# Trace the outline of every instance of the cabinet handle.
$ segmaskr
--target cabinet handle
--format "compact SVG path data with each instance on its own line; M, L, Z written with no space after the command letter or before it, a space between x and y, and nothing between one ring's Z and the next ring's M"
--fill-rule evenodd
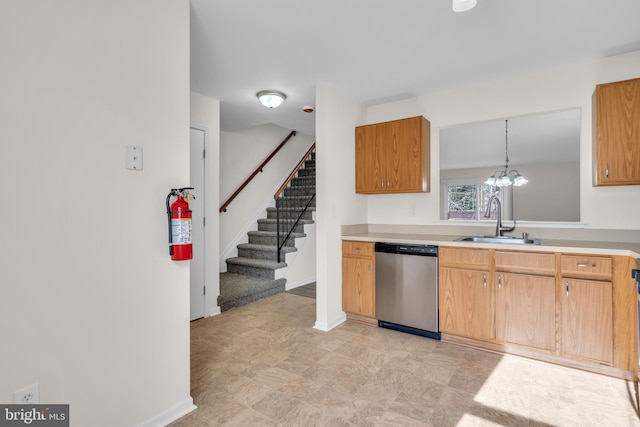
M390 188L390 180L391 179L387 178L387 188Z
M486 287L487 282L486 279L486 272L483 276L483 285L485 289Z
M371 262L368 262L368 271L371 271Z
M578 262L577 267L586 268L595 268L597 265L594 263L590 264L586 263L579 263Z
M565 282L565 287L566 295L568 298L569 294L569 285L568 281Z
M609 169L608 164L606 164L605 173L606 178L609 178Z
M498 275L498 287L501 288L501 275Z
M381 188L384 188L384 179L382 179L381 182Z

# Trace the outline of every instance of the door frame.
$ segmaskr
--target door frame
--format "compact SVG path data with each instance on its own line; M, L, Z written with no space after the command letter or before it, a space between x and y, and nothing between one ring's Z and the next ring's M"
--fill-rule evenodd
M207 274L207 269L205 264L206 256L208 249L208 241L206 227L206 219L208 214L207 207L207 200L206 196L208 177L206 162L206 157L208 155L209 145L209 128L198 124L190 123L190 130L202 131L204 136L203 146L205 157L202 158L202 177L205 194L195 194L196 197L201 198L202 203L201 204L203 211L203 216L205 219L205 224L202 228L202 240L203 248L201 256L202 272L203 283L205 288L205 292L203 295L202 319L209 316L207 306L207 295L209 291L207 288L207 283L208 279ZM189 163L190 167L189 179L191 183L192 176L191 173L193 168L190 155L190 159ZM191 318L191 297L190 299L190 320L196 320ZM190 136L190 154L191 152L191 145L192 141ZM190 263L190 269L193 268L193 263ZM191 283L190 281L190 294L191 292Z

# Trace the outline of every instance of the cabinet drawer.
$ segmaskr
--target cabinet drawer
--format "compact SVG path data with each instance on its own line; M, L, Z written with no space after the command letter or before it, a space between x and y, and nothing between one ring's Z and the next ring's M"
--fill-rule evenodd
M470 268L475 269L489 270L490 255L488 250L484 249L440 247L439 250L439 261L441 265Z
M608 257L604 257L588 255L562 255L561 260L561 270L563 276L591 277L602 278L610 278L612 275L612 259Z
M342 250L343 256L352 256L365 257L372 258L374 253L374 243L369 242L349 241L343 241L342 246Z
M496 251L495 256L495 260L496 270L502 271L519 272L523 272L542 275L555 275L555 255L551 253L523 252L502 251Z

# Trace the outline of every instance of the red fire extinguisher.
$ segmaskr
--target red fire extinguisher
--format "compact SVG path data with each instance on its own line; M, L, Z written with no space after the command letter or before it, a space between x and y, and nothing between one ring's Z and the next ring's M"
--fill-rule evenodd
M191 226L192 212L189 208L188 199L190 197L196 198L187 190L192 190L193 186L171 190L166 199L166 203L168 222L169 244L169 252L173 261L191 260L193 256L192 251L192 228ZM177 197L176 201L169 205L171 196Z

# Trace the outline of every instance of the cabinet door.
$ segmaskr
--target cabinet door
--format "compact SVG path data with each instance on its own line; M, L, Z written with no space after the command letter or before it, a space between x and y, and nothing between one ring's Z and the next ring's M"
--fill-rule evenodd
M423 173L423 149L422 116L390 122L387 131L388 135L386 152L388 183L387 191L396 192L419 192L426 191L427 178Z
M640 79L634 79L620 82L598 85L594 94L595 120L596 160L595 175L595 185L623 185L640 184Z
M450 268L440 268L439 276L440 328L442 332L471 338L490 339L494 338L493 305L491 295L491 289L487 272L481 271Z
M564 354L586 358L608 363L613 363L613 321L612 282L569 279L564 278L562 281L563 291L561 299L561 347Z
M551 351L555 351L556 346L555 337L555 278L522 274L499 273L497 275L496 306L496 338L501 341L524 345Z
M381 193L387 186L386 163L387 161L384 154L387 124L361 126L356 128L356 193Z
M342 266L343 272L342 294L343 308L344 311L370 317L375 317L374 273L372 260L344 257Z

